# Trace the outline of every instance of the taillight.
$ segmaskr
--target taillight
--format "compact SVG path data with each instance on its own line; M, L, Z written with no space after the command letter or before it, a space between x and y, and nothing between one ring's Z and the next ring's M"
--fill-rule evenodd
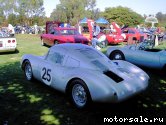
M11 43L11 40L8 40L8 43Z
M12 43L15 43L15 40L12 40Z

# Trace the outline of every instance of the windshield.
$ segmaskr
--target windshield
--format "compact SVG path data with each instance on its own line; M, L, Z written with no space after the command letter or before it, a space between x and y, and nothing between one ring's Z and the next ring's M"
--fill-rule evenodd
M2 32L0 32L0 38L9 37L9 34Z
M61 30L60 31L61 35L80 35L80 34L77 30L73 29L63 29Z

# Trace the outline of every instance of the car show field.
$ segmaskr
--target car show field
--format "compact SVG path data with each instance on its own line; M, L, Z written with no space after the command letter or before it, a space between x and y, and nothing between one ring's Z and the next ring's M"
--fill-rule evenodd
M165 71L158 70L145 68L140 67L148 74L150 78L148 87L146 90L139 94L122 102L116 103L93 103L85 109L77 109L69 102L64 94L43 84L39 81L35 80L31 82L26 80L23 72L21 68L20 60L24 54L31 54L35 55L40 56L44 55L49 49L49 47L41 45L40 35L30 34L16 34L17 44L17 48L16 52L4 53L0 53L0 124L4 125L5 123L11 125L13 124L18 125L86 125L88 124L93 125L97 125L104 124L104 118L114 118L115 116L118 118L138 118L142 118L143 122L152 120L155 118L165 118L166 106L166 101L165 97L166 93L166 78ZM164 41L157 47L165 50L166 46L166 41ZM104 53L106 52L106 48L100 50ZM156 123L160 122L156 120Z

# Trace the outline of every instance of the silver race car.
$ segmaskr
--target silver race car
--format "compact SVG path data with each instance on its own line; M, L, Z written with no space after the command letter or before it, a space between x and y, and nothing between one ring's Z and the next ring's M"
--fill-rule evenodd
M146 41L138 44L128 45L127 45L123 47L108 47L106 55L112 60L125 60L134 64L150 68L162 69L164 68L165 70L166 66L166 50L157 49L153 48L153 46L150 42Z
M123 100L134 95L135 94L140 92L146 89L148 85L149 77L144 71L132 64L128 62L124 61L112 61L108 59L105 55L93 48L89 46L81 44L73 44L67 43L65 44L61 44L52 46L49 50L47 54L43 56L36 56L27 54L22 57L21 64L23 71L24 69L25 75L27 80L31 80L35 79L39 80L49 86L50 86L67 94L74 105L78 108L83 108L87 106L91 101L106 102L118 102Z

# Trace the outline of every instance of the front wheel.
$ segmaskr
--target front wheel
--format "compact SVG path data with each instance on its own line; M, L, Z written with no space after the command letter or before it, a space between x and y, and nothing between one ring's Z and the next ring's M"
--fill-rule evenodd
M69 89L70 99L73 104L78 108L80 109L84 108L88 106L91 100L90 94L88 88L85 83L81 80L77 79L79 80L74 80L71 84Z
M41 40L41 45L44 46L45 44L42 38Z
M114 51L111 53L109 58L112 60L125 60L124 54L120 51L116 50L117 51Z
M29 60L25 61L24 66L24 72L25 76L28 81L32 81L33 79L33 74L31 65L29 61L27 61Z

